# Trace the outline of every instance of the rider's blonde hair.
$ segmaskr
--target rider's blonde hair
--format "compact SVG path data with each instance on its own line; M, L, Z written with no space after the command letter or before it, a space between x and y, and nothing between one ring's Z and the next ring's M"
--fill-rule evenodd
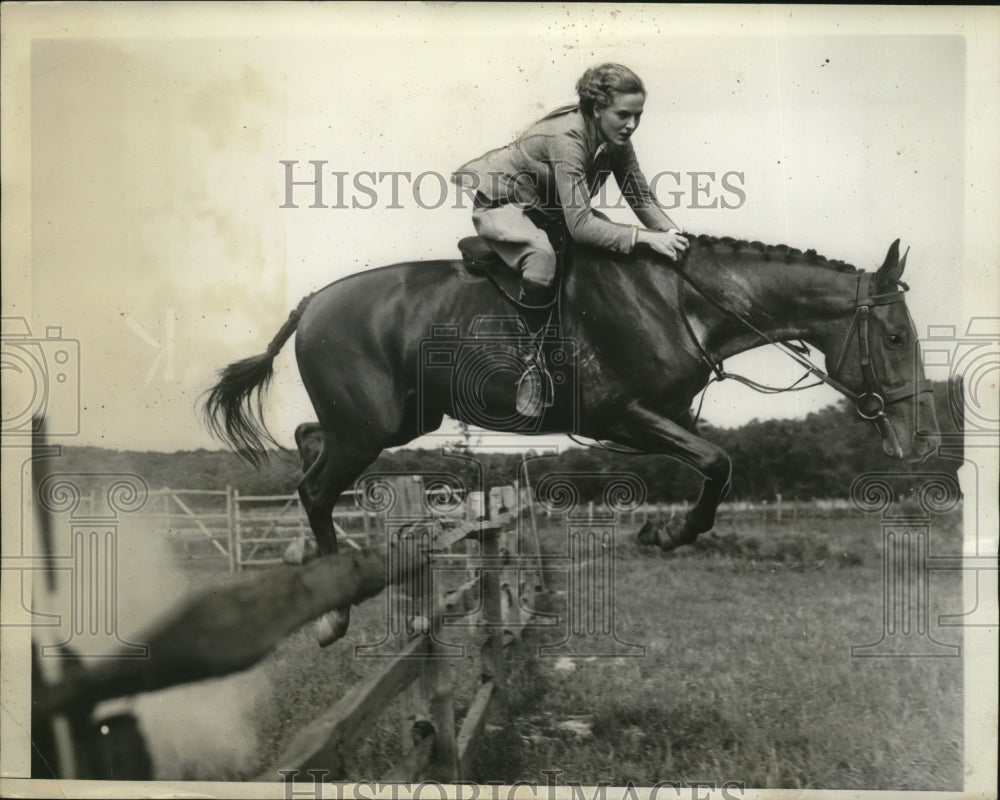
M580 108L587 116L591 116L594 110L612 106L614 95L638 93L645 95L646 91L642 81L631 69L619 64L608 63L589 68L579 80L576 86Z

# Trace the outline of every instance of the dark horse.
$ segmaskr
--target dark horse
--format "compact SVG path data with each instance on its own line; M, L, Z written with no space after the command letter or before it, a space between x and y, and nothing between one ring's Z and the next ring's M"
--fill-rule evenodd
M331 515L337 498L382 451L437 429L445 415L488 429L530 433L571 433L682 461L705 477L700 497L677 528L645 529L639 540L670 550L713 528L717 506L728 491L731 463L725 451L700 437L690 410L693 400L725 358L769 342L804 341L825 353L827 368L813 373L855 401L860 414L874 423L890 456L918 461L936 449L938 438L929 383L923 378L914 326L906 308L898 239L875 274L788 247L700 236L677 264L650 253L625 256L577 247L560 292L561 325L558 338L547 345L555 385L554 402L540 418L521 417L515 409L514 384L522 369L516 345L520 328L509 302L486 277L472 274L460 259L404 263L356 274L329 285L301 301L263 353L226 366L207 399L204 413L213 432L255 465L266 455L261 402L277 353L295 330L299 370L317 415L319 425L302 427L296 435L307 468L298 489L321 553L338 551ZM320 639L325 645L345 633L349 609L340 609L321 620Z

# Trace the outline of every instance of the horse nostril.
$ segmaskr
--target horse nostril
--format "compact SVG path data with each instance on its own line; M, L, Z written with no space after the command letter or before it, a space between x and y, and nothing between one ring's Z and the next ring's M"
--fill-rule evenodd
M927 454L931 453L937 449L941 442L940 436L937 432L925 430L917 430L914 434L914 442L923 452Z

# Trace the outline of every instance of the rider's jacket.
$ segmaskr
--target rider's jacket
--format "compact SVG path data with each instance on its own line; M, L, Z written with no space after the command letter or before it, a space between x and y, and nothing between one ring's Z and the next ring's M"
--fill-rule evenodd
M631 141L619 146L603 142L595 121L582 114L578 106L567 106L556 110L533 125L509 145L491 151L459 168L452 176L454 182L477 193L479 203L491 206L512 202L533 210L532 215L542 226L558 224L562 215L572 238L580 244L626 253L631 251L635 241L635 227L603 220L592 212L591 199L604 184L610 173L614 175L621 191L643 225L654 230L667 231L669 221L654 199L639 165Z

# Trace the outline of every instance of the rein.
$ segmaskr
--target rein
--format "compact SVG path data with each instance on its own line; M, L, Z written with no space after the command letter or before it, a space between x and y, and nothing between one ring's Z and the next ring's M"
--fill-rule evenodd
M715 374L716 381L732 378L758 391L773 393L800 390L825 383L850 399L861 417L875 422L878 427L889 422L884 410L886 406L922 393L932 392L931 381L923 379L892 389L884 387L875 369L871 356L869 324L871 307L904 302L906 285L901 283L904 289L878 294L870 294L872 273L862 272L858 277L854 314L832 373L827 373L814 364L799 350L782 341L773 339L745 318L714 298L689 275L682 266L677 271L682 279L714 307L733 318L765 341L806 368L807 372L787 388L774 388L765 386L742 376L726 373L722 367L713 360L695 333L685 312L683 283L679 292L682 317L687 331L703 359ZM867 392L856 393L832 375L839 373L844 364L854 332L857 331L861 370ZM815 375L819 382L806 386L796 386L809 374Z

